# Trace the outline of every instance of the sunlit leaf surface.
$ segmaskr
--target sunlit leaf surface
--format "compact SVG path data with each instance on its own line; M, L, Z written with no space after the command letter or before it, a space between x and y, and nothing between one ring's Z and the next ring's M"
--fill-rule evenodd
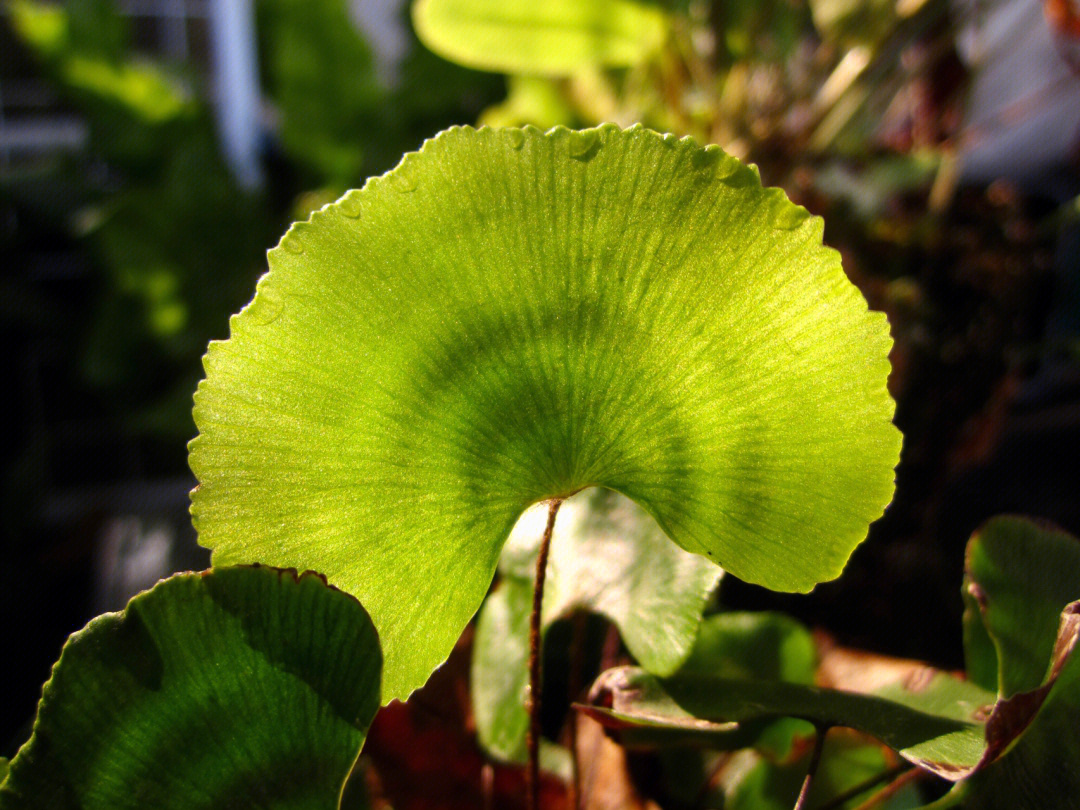
M844 274L837 253L821 245L822 225L775 189L762 189L756 172L718 150L636 128L624 131L609 125L591 131L449 129L386 174L292 228L273 252L254 301L232 321L231 339L210 346L194 412L201 435L192 444L190 462L201 483L192 498L195 524L218 564L255 561L317 570L364 602L379 631L385 654L384 699L408 696L446 656L488 589L504 542L521 513L532 503L598 485L636 500L672 540L742 578L777 589L804 591L836 575L891 497L900 442L886 385L890 341L884 316L872 312Z
M379 702L380 653L377 637L366 612L352 597L328 587L320 577L258 566L174 576L132 600L123 613L102 615L70 638L44 689L32 737L11 762L9 777L0 788L0 809L143 810L147 808L335 808Z

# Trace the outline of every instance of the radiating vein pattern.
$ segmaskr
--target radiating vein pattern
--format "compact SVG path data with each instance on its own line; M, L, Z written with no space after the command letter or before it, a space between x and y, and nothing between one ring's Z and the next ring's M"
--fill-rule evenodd
M885 318L868 307L843 273L837 253L821 245L822 225L775 189L762 189L756 172L711 146L608 125L592 131L448 129L386 174L292 228L275 251L254 300L233 322L230 340L210 346L194 412L201 436L192 444L191 465L201 482L192 507L202 543L214 549L216 562L258 561L316 569L366 604L380 632L386 657L383 698L406 697L443 660L491 583L501 546L519 514L532 503L597 484L619 491L643 507L671 539L743 578L778 589L803 590L836 575L891 497L900 441L886 387L890 342Z

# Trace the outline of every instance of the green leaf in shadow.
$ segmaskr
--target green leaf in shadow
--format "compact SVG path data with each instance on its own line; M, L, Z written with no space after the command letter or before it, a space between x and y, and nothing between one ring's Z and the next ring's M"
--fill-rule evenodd
M691 654L672 679L681 681L721 679L791 683L809 685L813 683L817 662L816 650L810 633L798 622L782 614L763 612L751 613L729 612L711 616L703 620ZM778 763L792 756L797 739L811 739L815 731L811 723L788 717L759 717L742 723L716 722L690 717L680 710L667 721L657 707L647 708L643 704L634 706L635 721L619 724L620 742L631 747L669 746L682 744L724 750L753 747Z
M1045 680L1037 688L1000 699L974 684L937 672L862 694L788 683L717 677L695 671L662 680L629 666L605 672L593 686L589 705L579 708L629 739L686 741L690 739L719 748L739 747L753 723L776 717L795 717L822 727L841 726L860 730L881 740L910 761L960 785L950 795L949 803L974 795L986 798L996 790L1001 796L1050 795L1047 789L1031 790L1032 774L1040 774L1040 783L1080 789L1072 768L1061 767L1080 752L1074 735L1080 715L1080 668L1073 653L1080 635L1080 602L1073 602L1062 613Z
M1017 517L998 517L988 522L972 536L967 548L963 591L967 605L965 616L965 647L969 670L988 681L990 653L994 650L996 683L992 686L1003 698L1038 688L1046 677L1058 631L1063 606L1080 598L1080 540L1064 532Z
M598 679L589 698L592 705L581 709L615 731L644 729L660 740L666 728L681 742L696 736L701 743L721 748L742 747L755 724L777 718L797 718L821 726L842 726L861 730L885 742L908 760L946 777L958 778L978 766L986 749L982 728L994 696L973 685L940 673L922 684L900 688L886 696L856 694L802 684L768 680L719 678L693 674L661 680L629 666L608 671Z
M958 785L937 807L961 807L970 810L1038 810L1072 807L1080 793L1080 733L1080 655L1075 653L1080 632L1080 602L1073 602L1062 614L1061 623L1050 661L1050 671L1044 686L1031 692L1019 693L1002 703L1009 710L1002 718L996 733L1003 742L1004 754Z
M261 567L243 567L174 576L133 599L122 613L102 615L70 638L44 689L31 739L20 749L0 790L0 809L119 810L126 808L335 808L378 705L381 659L377 635L364 609L351 597L327 586L321 577Z
M649 671L670 675L690 653L707 599L718 583L723 571L704 558L684 551L670 542L646 513L626 498L606 489L594 489L573 497L561 506L551 544L543 608L543 628L579 609L600 614L615 623L633 656ZM479 741L490 754L511 761L524 761L528 718L524 701L528 677L528 631L536 556L548 509L541 505L527 511L512 531L499 564L505 578L486 601L480 613L473 649L471 685Z
M412 18L417 35L426 46L443 57L466 66L484 70L531 75L569 75L585 68L601 66L629 66L640 62L658 51L668 33L665 14L655 6L635 0L547 0L541 3L508 3L501 0L416 0L412 7Z
M273 252L253 302L231 322L231 338L210 345L194 412L200 435L191 445L190 463L200 481L191 508L202 544L214 549L216 564L257 561L317 570L364 602L379 630L385 657L384 700L407 697L447 655L489 588L503 544L519 516L531 504L596 485L616 490L642 506L672 540L742 578L777 589L805 591L838 573L891 497L900 441L886 387L890 341L884 316L873 312L844 274L837 253L821 245L822 225L775 189L762 189L757 173L720 151L644 130L604 126L590 131L448 129L388 173L292 228Z
M1014 516L992 519L973 536L967 548L965 580L965 652L970 672L998 688L1001 699L987 730L988 741L1003 754L963 782L935 807L996 808L1043 808L1060 806L1065 797L1080 796L1080 776L1073 764L1080 760L1080 662L1075 652L1080 628L1080 541L1065 532Z

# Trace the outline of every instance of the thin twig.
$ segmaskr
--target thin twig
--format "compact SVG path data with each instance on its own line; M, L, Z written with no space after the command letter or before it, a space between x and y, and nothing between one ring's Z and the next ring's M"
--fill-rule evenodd
M879 806L913 781L923 777L927 772L917 768L911 768L903 773L877 793L858 806L855 810L869 810Z
M481 784L482 802L483 810L494 810L494 770L491 763L483 763L481 770Z
M554 499L549 502L548 516L537 559L529 635L529 682L527 700L529 723L527 739L528 763L526 774L527 806L528 810L539 810L539 765L541 658L540 652L541 640L541 614L548 556L555 520L563 499Z
M815 810L836 810L850 800L866 792L877 785L891 780L913 768L905 763L897 765L869 778L834 796L830 800L815 808Z
M717 757L716 761L706 777L694 801L694 807L703 808L712 793L717 786L724 771L731 760L732 756L732 752L721 752Z
M829 726L818 726L816 730L814 744L807 773L793 810L806 810L810 790L820 762L826 734L829 730Z

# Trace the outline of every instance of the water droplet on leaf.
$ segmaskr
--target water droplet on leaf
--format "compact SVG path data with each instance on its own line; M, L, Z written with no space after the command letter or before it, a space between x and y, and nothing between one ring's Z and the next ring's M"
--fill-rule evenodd
M252 303L248 316L252 323L263 326L267 325L277 320L282 314L284 307L284 301L275 295L267 293L263 293Z
M399 193L409 193L416 190L416 181L400 168L390 175L390 183L392 188Z
M304 252L305 248L299 237L294 234L292 235L288 235L283 239L282 246L289 252L295 254L301 254Z
M580 132L570 132L568 139L568 151L571 158L584 162L589 161L596 153L599 147L599 134L595 131L582 131Z
M349 218L355 219L360 217L362 211L360 201L357 196L350 196L342 199L338 205L339 209L343 215Z
M524 132L518 129L512 129L507 132L507 134L511 148L519 150L523 147L525 140Z
M809 218L808 212L803 208L791 205L786 205L778 213L775 220L776 227L785 230L795 230Z

